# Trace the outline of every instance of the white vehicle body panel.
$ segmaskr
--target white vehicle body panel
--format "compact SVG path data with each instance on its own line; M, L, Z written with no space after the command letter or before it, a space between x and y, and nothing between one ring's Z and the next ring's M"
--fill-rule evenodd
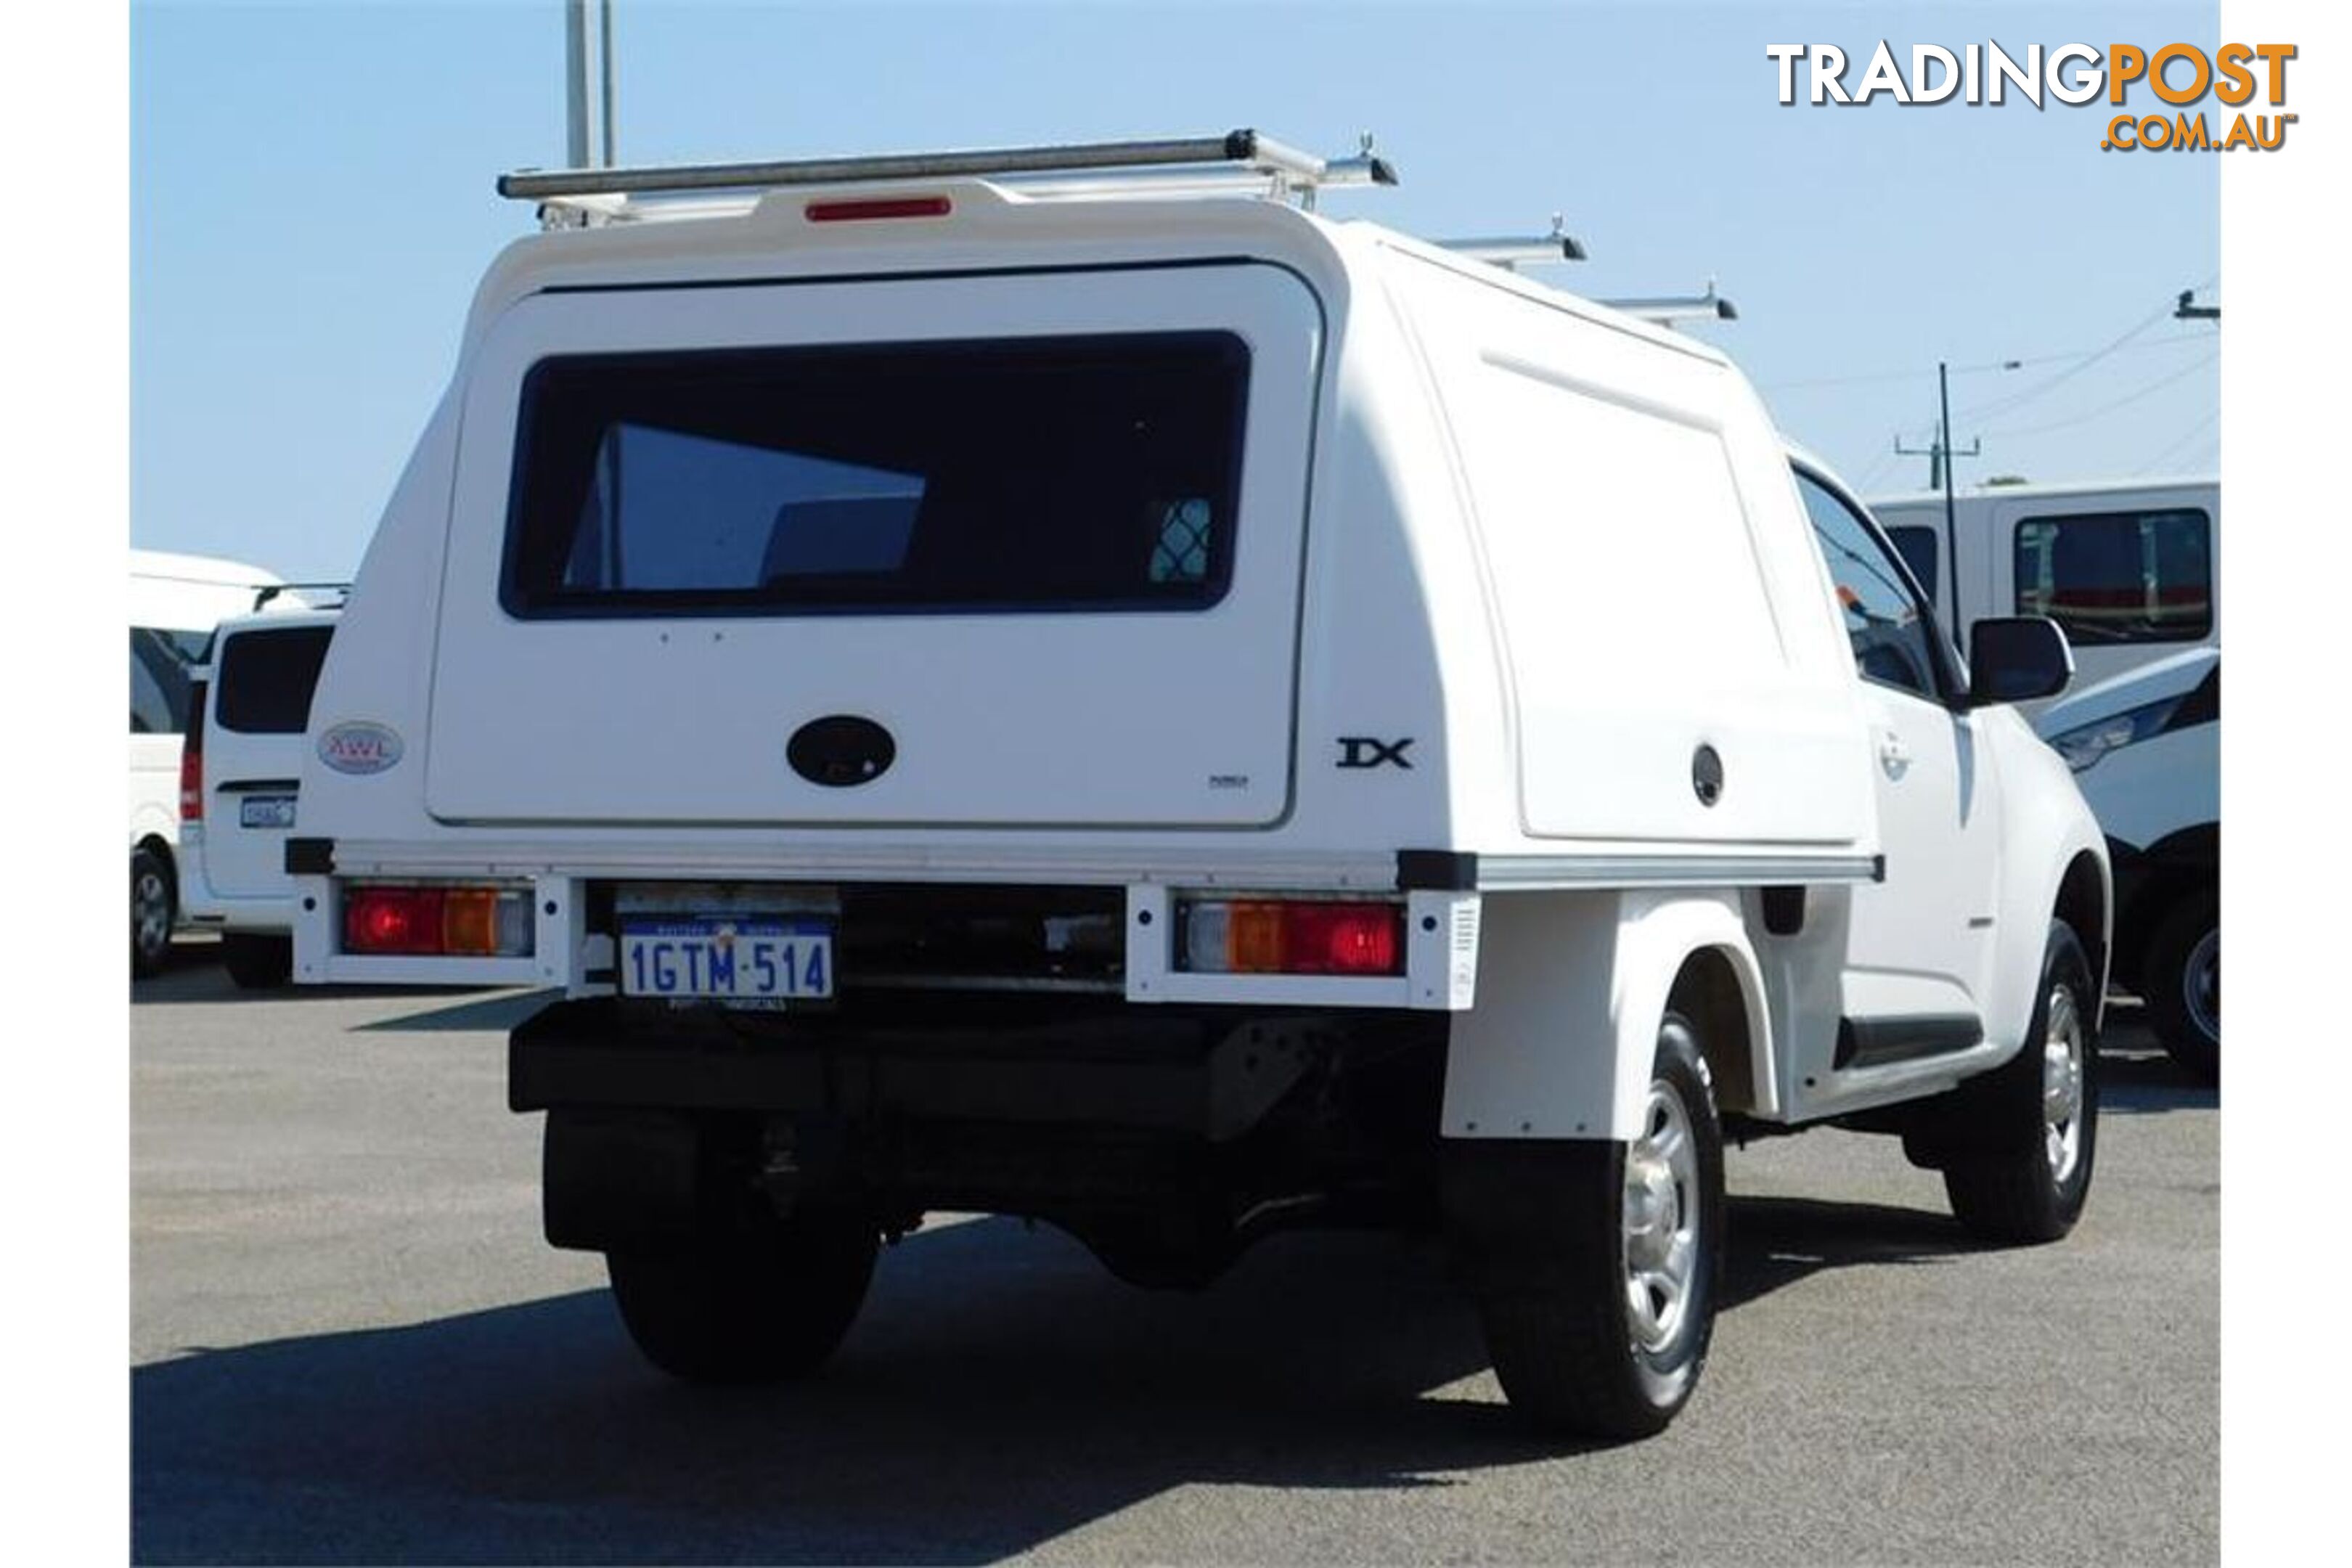
M1263 827L1287 811L1299 548L1321 331L1315 300L1294 276L1269 266L537 296L502 311L478 349L467 404L454 508L470 519L507 515L521 379L546 355L756 347L1210 330L1237 331L1253 353L1238 563L1226 596L1202 614L888 615L519 622L498 604L503 529L453 530L444 579L425 789L428 810L441 822L633 825L833 823L1076 826L1103 823ZM867 788L826 789L784 767L783 742L803 722L835 712L868 716L908 741L895 764ZM549 665L607 672L594 681L547 682ZM512 721L524 706L535 715L527 731Z
M2220 726L2217 721L2176 728L2116 747L2074 777L2109 838L2142 850L2185 828L2219 822ZM2051 739L2188 695L2219 668L2220 649L2200 647L2182 651L2065 696L2044 710L2036 722L2037 732Z

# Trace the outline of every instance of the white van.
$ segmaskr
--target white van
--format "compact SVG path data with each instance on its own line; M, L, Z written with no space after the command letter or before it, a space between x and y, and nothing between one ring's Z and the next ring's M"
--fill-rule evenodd
M200 668L184 751L188 785L180 801L183 903L192 923L222 931L222 961L234 984L248 989L283 985L290 976L294 893L283 864L285 842L298 826L299 787L311 696L333 632L336 611L307 606L289 594L259 613L224 620L214 633L208 663Z
M1550 1426L1619 1436L1659 1431L1690 1396L1709 1344L1724 1250L1724 1136L1833 1121L1900 1134L1979 1236L2050 1241L2074 1223L2093 1171L2110 885L2104 843L2066 769L2008 705L2065 683L2065 639L2040 618L1979 626L1971 680L1868 513L1823 469L1790 453L1746 380L1714 349L1392 231L1293 206L1377 163L1325 163L1244 132L1203 142L510 178L554 226L508 249L480 286L454 375L378 528L320 676L294 837L298 981L530 983L562 991L510 1037L509 1104L546 1113L545 1227L552 1244L604 1252L621 1317L650 1360L689 1380L777 1379L822 1363L858 1310L877 1247L937 1207L1013 1212L1065 1226L1127 1279L1198 1285L1267 1231L1316 1222L1443 1226L1459 1249L1509 1400Z
M1955 495L1949 519L1940 492L1880 497L1869 503L1916 574L1955 626L1999 616L2047 616L2062 625L2074 651L2080 683L2096 683L2189 647L2219 647L2219 482L2210 477L1975 488Z
M182 784L181 738L189 716L194 669L202 663L212 630L221 618L253 609L258 591L281 581L275 574L229 560L133 549L131 552L129 616L131 631L131 963L134 975L152 974L162 965L180 915L182 881L177 846Z

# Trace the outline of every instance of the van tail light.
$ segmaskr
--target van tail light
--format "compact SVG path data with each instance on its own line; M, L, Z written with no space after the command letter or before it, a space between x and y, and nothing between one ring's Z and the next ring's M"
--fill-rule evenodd
M457 956L529 956L534 949L534 929L528 889L414 884L355 884L345 888L342 901L343 952L360 955Z
M184 823L200 823L204 818L202 762L208 684L200 680L191 686L190 710L182 747L179 785L179 819Z
M1177 967L1189 972L1392 976L1403 973L1402 906L1376 900L1232 900L1197 899L1179 901L1179 927L1183 938Z

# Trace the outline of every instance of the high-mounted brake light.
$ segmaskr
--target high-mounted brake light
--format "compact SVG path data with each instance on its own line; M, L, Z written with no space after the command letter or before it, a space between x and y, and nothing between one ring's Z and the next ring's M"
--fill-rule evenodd
M945 195L812 201L804 205L804 216L810 222L827 222L948 216L951 212L951 200Z
M1193 973L1240 973L1330 975L1395 975L1402 973L1402 907L1392 902L1366 900L1200 900L1180 901L1179 915L1183 942L1178 967Z
M342 907L343 950L353 954L428 956L524 956L532 952L534 932L527 890L469 886L386 884L352 886L345 889Z
M191 686L189 716L183 742L179 784L179 819L184 823L200 823L204 818L202 761L208 684L198 680Z

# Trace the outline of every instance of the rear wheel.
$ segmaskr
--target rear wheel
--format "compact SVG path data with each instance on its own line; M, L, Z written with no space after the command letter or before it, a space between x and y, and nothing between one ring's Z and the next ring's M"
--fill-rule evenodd
M866 1292L878 1245L877 1230L862 1214L810 1207L782 1219L772 1215L746 1215L677 1243L607 1252L608 1274L621 1317L640 1351L660 1369L687 1381L711 1384L771 1383L807 1373L827 1360L849 1328Z
M143 847L132 851L131 873L131 967L134 977L147 977L160 972L168 958L172 934L176 920L176 896L168 862L156 851Z
M2142 982L2153 1027L2168 1051L2179 1066L2209 1082L2219 1079L2220 976L2218 895L2209 889L2183 900L2166 916L2150 939Z
M1969 1232L1984 1240L2005 1244L2034 1244L2063 1238L2078 1220L2088 1193L2095 1152L2097 1120L2096 1046L2089 968L2077 938L2063 923L2053 923L2045 949L2039 996L2025 1043L2012 1061L1960 1091L1968 1102L1959 1109L1972 1141L1946 1163L1943 1178L1954 1214Z
M291 976L291 937L264 933L230 931L223 935L223 963L234 984L244 989L271 989L287 985Z
M1639 1132L1632 1141L1458 1144L1450 1149L1448 1209L1465 1249L1496 1373L1514 1409L1546 1428L1609 1439L1645 1436L1663 1430L1688 1400L1705 1363L1717 1304L1724 1237L1722 1140L1707 1072L1691 1021L1670 1012L1662 1024Z

